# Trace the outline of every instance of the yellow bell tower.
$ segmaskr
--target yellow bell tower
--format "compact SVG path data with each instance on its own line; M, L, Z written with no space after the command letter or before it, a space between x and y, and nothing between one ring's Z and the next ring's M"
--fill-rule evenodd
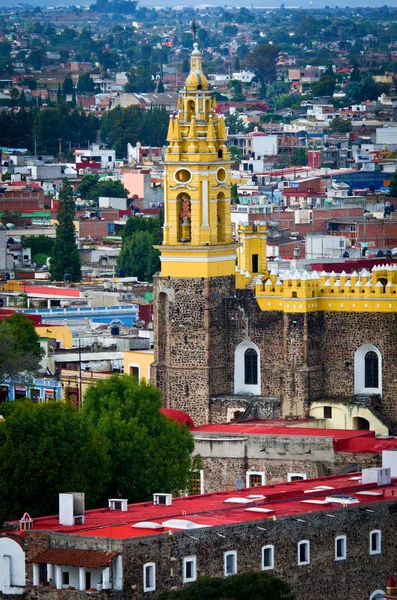
M178 102L178 115L169 117L168 144L165 156L165 215L163 244L158 248L161 252L161 277L187 278L228 276L235 274L236 246L233 242L230 209L230 155L226 146L227 134L224 119L216 114L216 99L211 97L208 82L202 70L202 55L196 42L191 57L191 69Z

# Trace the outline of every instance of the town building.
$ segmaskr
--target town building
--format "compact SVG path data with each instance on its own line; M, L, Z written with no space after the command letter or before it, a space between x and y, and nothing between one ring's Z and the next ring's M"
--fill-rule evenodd
M27 599L68 597L72 594L84 598L94 593L98 598L155 599L163 590L183 587L203 576L227 577L247 571L266 571L284 579L291 587L297 600L318 600L329 597L330 580L337 581L331 595L336 600L380 600L396 559L396 521L393 517L397 509L396 451L384 452L383 467L365 469L361 472L307 480L295 479L283 484L244 488L243 481L233 490L204 495L175 498L170 494L155 493L152 501L129 505L126 499L110 498L107 507L86 511L83 493L63 493L59 495L59 515L32 518L26 513L17 521L6 523L0 534L0 559L1 565L0 592L7 595L24 595Z

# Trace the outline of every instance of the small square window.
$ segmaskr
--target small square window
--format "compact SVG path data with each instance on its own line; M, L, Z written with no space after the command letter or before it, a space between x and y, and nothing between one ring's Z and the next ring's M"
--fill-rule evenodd
M307 477L306 473L289 473L288 472L287 477L288 482L292 482L296 481L305 480L307 479Z
M262 549L262 570L270 570L274 569L274 546L270 545L268 546L264 546Z
M225 552L224 555L224 573L225 577L235 575L237 572L237 553L236 551L232 551L230 552Z
M337 561L346 559L346 536L339 536L335 538L335 560Z
M261 486L265 484L265 476L264 472L252 471L247 471L246 474L246 487L256 487Z
M187 583L195 581L197 577L196 572L196 558L195 556L191 556L189 557L185 557L183 560L183 583Z
M324 406L323 408L324 414L324 419L332 419L332 407L328 406Z

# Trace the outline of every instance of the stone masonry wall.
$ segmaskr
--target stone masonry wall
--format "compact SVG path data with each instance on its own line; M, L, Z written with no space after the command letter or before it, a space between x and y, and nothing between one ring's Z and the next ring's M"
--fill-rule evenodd
M370 313L366 314L352 313L325 313L321 344L324 378L324 397L329 398L351 399L354 393L354 355L357 348L364 344L373 344L378 348L382 356L382 376L383 382L382 399L378 409L382 416L390 420L393 426L397 426L397 379L395 375L395 366L397 362L397 314L387 313Z
M296 595L296 600L323 600L330 597L329 592L332 582L332 600L368 600L373 590L384 589L390 572L396 563L397 551L395 540L397 532L397 504L394 500L380 504L371 504L371 514L356 507L336 510L333 506L319 513L308 513L274 520L269 518L247 523L196 530L192 532L175 532L171 535L148 537L144 539L126 541L124 555L124 591L129 590L131 599L137 600L143 597L142 569L145 562L155 562L157 587L154 593L145 593L145 598L155 599L163 589L182 587L182 557L197 556L197 576L212 576L223 577L223 552L237 550L238 572L261 569L261 548L265 545L273 544L275 567L273 573L288 582ZM310 565L297 566L297 543L302 540L310 540ZM369 556L369 532L379 528L382 533L382 554ZM340 561L334 561L335 537L339 535L347 535L347 559Z
M204 474L204 493L218 492L224 490L236 490L236 479L242 480L245 488L247 471L265 472L265 484L273 484L287 482L289 473L299 473L306 474L308 479L319 477L335 475L341 472L344 468L357 465L356 470L360 471L364 468L381 466L380 454L365 455L346 453L342 456L337 453L334 461L327 462L304 460L281 460L226 458L202 458L202 467Z
M350 401L354 394L354 353L363 343L374 344L382 354L383 392L379 412L397 428L397 378L393 375L397 358L397 314L381 313L364 314L343 312L299 314L291 314L275 311L261 311L251 290L235 290L233 277L221 277L210 279L172 279L156 277L154 283L155 362L152 373L153 381L162 391L164 405L189 412L196 424L231 420L233 411L245 410L250 402L245 398L234 396L234 359L236 346L246 339L253 342L260 348L261 362L261 398L278 398L282 405L274 407L273 417L298 416L308 416L310 401L328 399Z
M163 405L188 412L197 424L207 423L209 416L209 398L214 394L227 392L226 366L227 362L225 299L234 293L234 277L221 277L209 279L172 279L156 277L154 283L154 298L155 362L153 369L153 379L162 391Z
M261 550L264 545L274 545L274 574L288 582L296 596L296 600L323 600L328 597L331 582L338 583L332 587L332 600L367 600L373 591L384 588L390 572L394 570L397 559L397 547L395 541L397 533L397 501L390 496L389 501L371 504L371 513L359 507L339 508L331 506L322 511L313 513L307 512L277 519L265 518L255 521L187 531L176 531L166 535L162 534L123 540L111 540L104 538L84 538L80 536L52 534L49 541L50 547L88 547L96 549L121 550L123 558L123 591L98 593L94 596L100 600L113 597L122 600L139 600L144 597L153 600L165 589L181 587L183 558L189 556L197 556L197 576L223 577L225 551L237 551L238 572L261 569ZM88 596L82 592L28 587L31 580L29 576L25 596L31 600L82 600ZM148 562L154 562L156 566L156 591L152 593L143 593L143 565ZM301 566L297 565L297 543L303 540L310 541L310 564ZM339 534L347 537L347 559L339 561L334 560L335 538ZM375 529L380 529L382 538L380 554L370 556L369 551L369 533ZM37 540L27 535L26 544L48 543L43 536L46 532L37 532ZM32 545L27 557L34 554Z

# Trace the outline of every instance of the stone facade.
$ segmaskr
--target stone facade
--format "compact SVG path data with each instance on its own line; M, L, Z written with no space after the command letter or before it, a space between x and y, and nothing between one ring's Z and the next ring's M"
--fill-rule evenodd
M316 436L314 429L312 436L271 435L267 434L260 435L224 433L193 431L195 446L194 454L200 457L203 481L203 493L210 493L236 489L236 480L242 480L244 487L250 484L246 474L254 472L263 474L262 485L287 482L289 474L300 474L307 479L335 475L345 472L360 471L364 468L381 466L381 455L377 453L364 453L340 452L335 450L332 437Z
M154 283L155 361L152 378L162 391L164 405L188 412L197 425L209 422L229 421L240 416L249 407L251 400L260 401L256 396L234 395L235 351L240 343L249 340L259 348L261 358L260 373L261 395L265 417L308 417L311 400L351 402L354 396L354 358L356 349L364 344L372 344L378 348L382 356L382 398L376 409L392 428L397 427L397 381L393 374L397 358L397 314L389 313L318 312L304 313L285 313L281 311L261 311L252 290L236 290L233 276L204 279L170 279L158 277Z
M162 392L164 406L182 410L194 416L196 424L209 422L209 400L213 395L226 392L228 352L227 339L227 317L225 299L234 293L233 276L207 279L181 279L155 278L154 285L155 302L154 313L155 360L151 377Z
M100 600L113 597L122 600L139 600L144 597L153 600L165 589L181 587L183 557L195 556L197 560L197 576L223 577L224 571L224 551L237 551L237 572L261 569L261 550L264 545L274 545L274 570L269 571L287 581L296 595L296 600L323 600L328 597L331 581L337 582L332 591L332 600L368 600L374 591L383 589L397 558L395 539L397 534L397 501L392 501L371 504L371 512L353 506L346 509L328 508L324 511L274 519L270 518L245 523L194 530L194 536L184 531L175 531L170 535L156 535L143 538L116 540L69 535L65 536L50 534L50 546L55 547L77 547L95 549L117 549L121 551L123 563L123 591L96 592L94 596ZM32 576L28 574L28 584L25 595L28 599L65 600L81 600L87 596L84 592L60 590L28 586ZM154 563L156 567L156 592L143 592L143 567L144 563ZM310 564L298 566L298 542L304 540L310 541ZM346 535L347 554L345 560L335 561L335 536ZM369 555L369 534L376 529L381 531L381 554ZM31 534L27 534L25 544L29 543Z

